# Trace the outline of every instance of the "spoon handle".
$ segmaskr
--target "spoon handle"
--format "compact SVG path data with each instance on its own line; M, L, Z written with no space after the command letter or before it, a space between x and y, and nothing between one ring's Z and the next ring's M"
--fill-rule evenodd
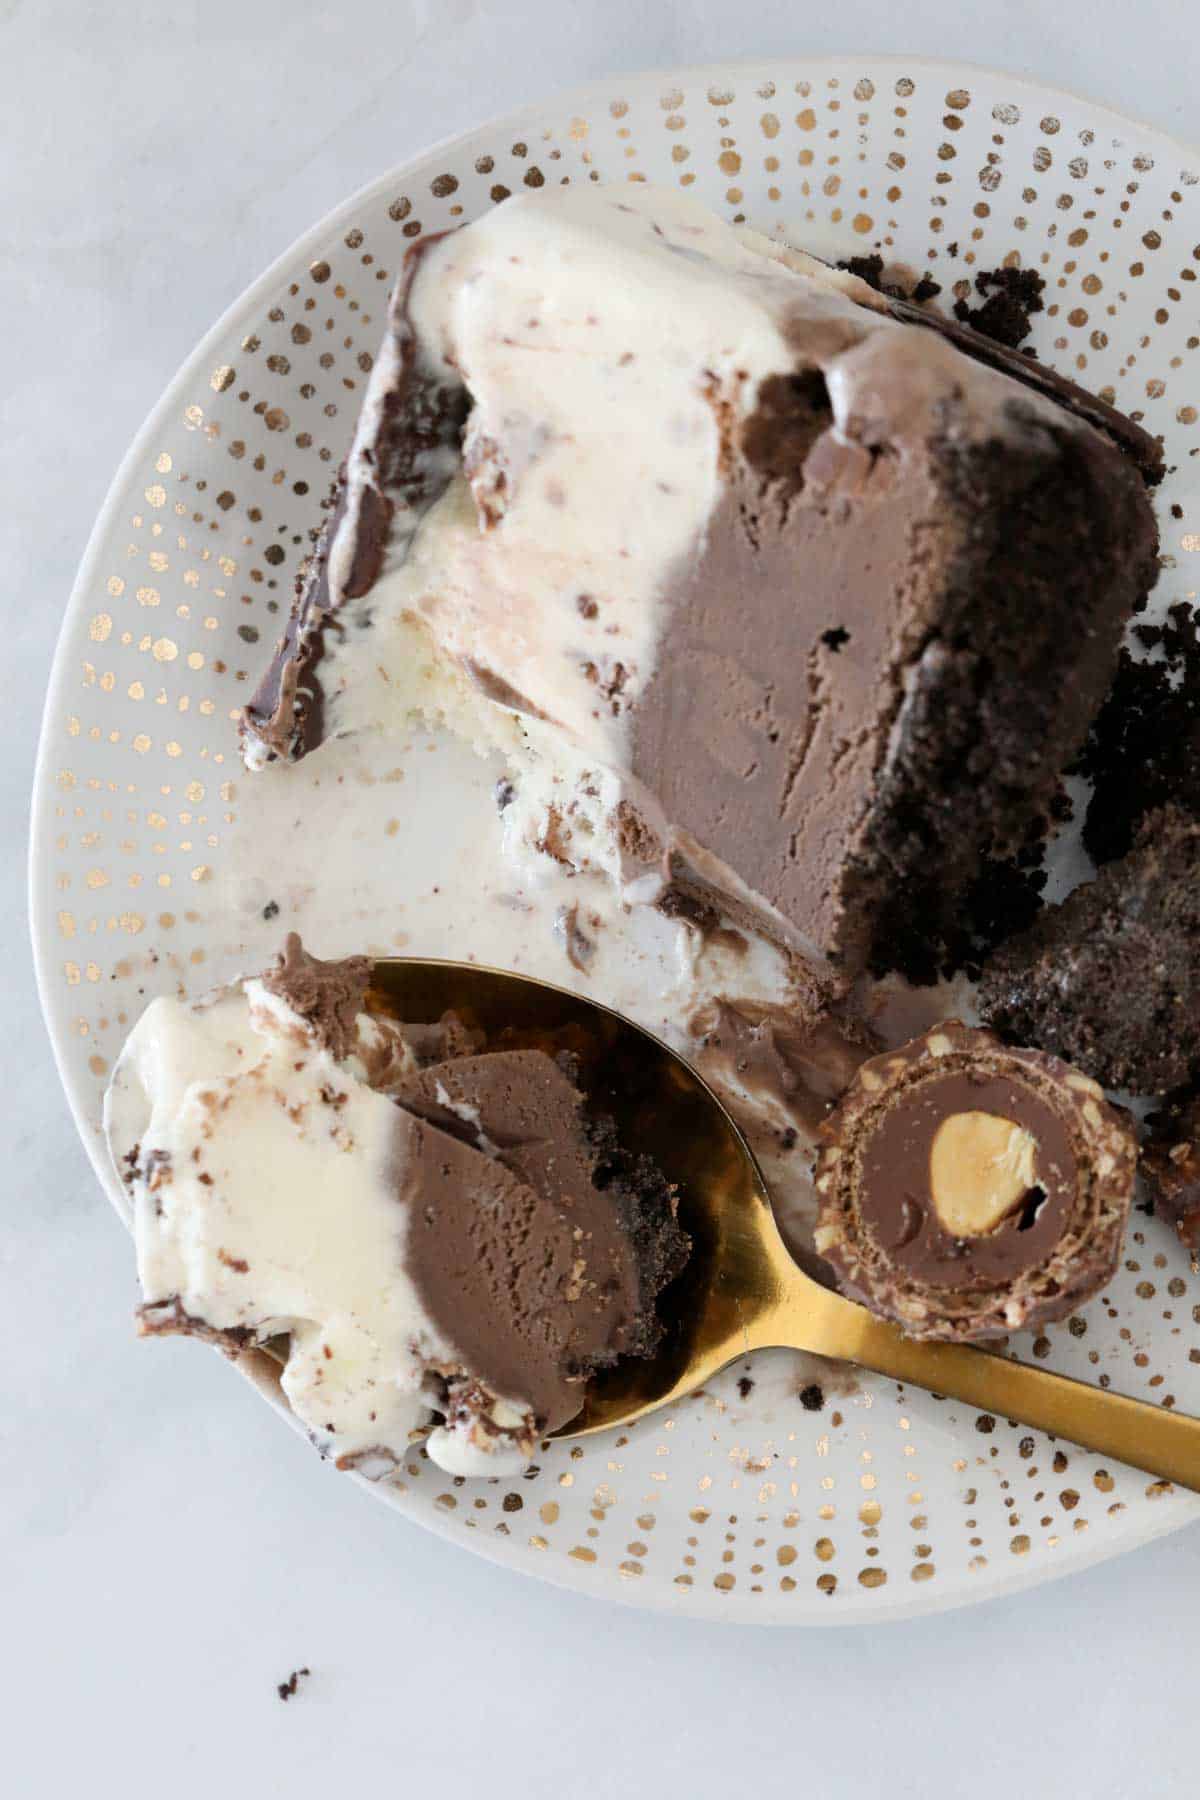
M918 1342L849 1300L827 1293L815 1309L806 1295L804 1316L792 1341L801 1347L847 1360L877 1373L956 1399L996 1416L1017 1421L1194 1490L1200 1491L1200 1420L969 1346Z

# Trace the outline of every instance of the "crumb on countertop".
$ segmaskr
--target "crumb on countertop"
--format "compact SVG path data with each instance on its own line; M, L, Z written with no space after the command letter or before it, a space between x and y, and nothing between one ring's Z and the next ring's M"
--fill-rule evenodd
M276 1689L279 1699L285 1703L297 1693L300 1680L311 1676L311 1670L306 1666L302 1666L292 1670L287 1679L276 1684Z

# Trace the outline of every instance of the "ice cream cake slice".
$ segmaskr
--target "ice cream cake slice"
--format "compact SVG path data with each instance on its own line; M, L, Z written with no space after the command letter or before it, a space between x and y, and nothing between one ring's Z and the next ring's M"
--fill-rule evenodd
M1043 810L1109 684L1124 623L1154 582L1157 535L1146 486L1160 474L1159 447L1133 423L1027 358L874 292L856 278L721 222L683 194L633 186L555 189L509 200L463 230L418 242L409 253L351 451L275 658L243 717L247 762L300 757L330 735L400 724L414 619L479 695L522 727L512 780L561 860L608 869L631 898L654 902L684 890L742 916L846 980L866 963L882 968L913 915L934 930L987 855L1005 855Z

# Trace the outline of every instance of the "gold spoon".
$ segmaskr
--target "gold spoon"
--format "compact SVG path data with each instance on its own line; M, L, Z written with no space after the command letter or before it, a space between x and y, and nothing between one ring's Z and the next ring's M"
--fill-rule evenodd
M597 1108L613 1114L623 1143L650 1154L680 1192L680 1217L693 1242L689 1264L665 1295L668 1330L655 1359L625 1362L589 1381L580 1414L555 1435L568 1438L627 1425L701 1387L728 1363L755 1349L787 1347L845 1361L1041 1430L1186 1487L1200 1490L1200 1420L968 1346L918 1342L799 1270L778 1233L760 1170L739 1129L699 1075L653 1035L596 1002L535 979L472 964L398 958L375 962L370 1004L412 1023L435 1022L449 1009L510 1042L571 1049L581 1058L581 1084Z

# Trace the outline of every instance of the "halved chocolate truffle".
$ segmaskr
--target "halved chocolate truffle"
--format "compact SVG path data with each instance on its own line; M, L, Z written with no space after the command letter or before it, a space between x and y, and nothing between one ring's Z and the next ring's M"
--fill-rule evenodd
M1091 1079L1045 1053L1005 1047L994 1035L949 1020L898 1050L865 1062L825 1127L815 1178L821 1207L815 1245L832 1264L844 1290L915 1337L966 1340L991 1336L1063 1316L1104 1285L1115 1271L1133 1190L1137 1148L1131 1119Z

